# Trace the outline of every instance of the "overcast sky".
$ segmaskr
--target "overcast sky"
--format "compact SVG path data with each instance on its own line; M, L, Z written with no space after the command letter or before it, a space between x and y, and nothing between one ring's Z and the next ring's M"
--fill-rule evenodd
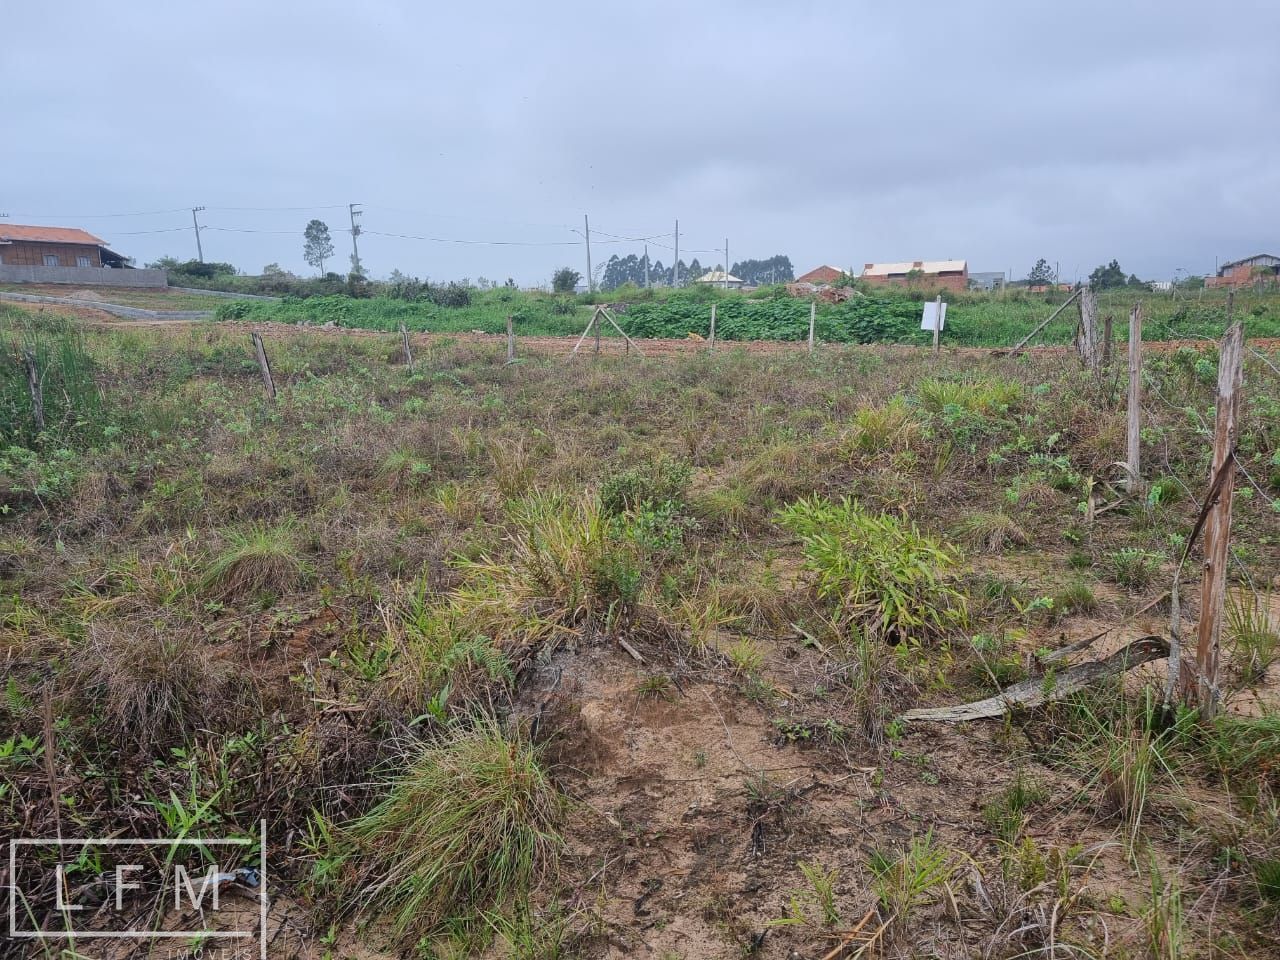
M204 204L204 255L255 273L270 261L303 273L302 228L312 215L330 223L343 271L350 248L346 203L364 204L361 254L369 273L545 283L556 266L583 268L582 215L591 214L595 263L642 248L614 238L654 237L650 256L670 263L673 221L680 220L682 253L713 265L727 236L732 260L788 253L799 273L823 263L860 268L864 261L966 258L971 270L1009 270L1019 278L1043 255L1071 280L1112 258L1147 280L1213 270L1215 260L1280 250L1280 4L1273 0L1126 2L863 2L536 3L286 0L199 3L7 0L0 9L0 208L13 222L82 225L140 263L160 255L195 256L190 207ZM488 242L441 243L383 234Z

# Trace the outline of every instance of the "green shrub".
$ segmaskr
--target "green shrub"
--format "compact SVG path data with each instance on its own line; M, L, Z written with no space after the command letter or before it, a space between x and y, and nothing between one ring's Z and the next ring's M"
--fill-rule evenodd
M960 553L953 547L921 534L915 524L888 514L872 514L847 497L838 503L817 498L800 500L778 512L780 524L802 540L806 567L817 575L818 596L834 601L843 622L860 625L871 633L893 641L926 639L940 635L965 620L965 599L952 583Z
M683 507L691 476L691 467L683 462L660 459L645 465L629 469L606 479L601 488L600 497L601 511L608 516L618 516L638 510L647 505L651 508L659 508L670 503L678 509Z

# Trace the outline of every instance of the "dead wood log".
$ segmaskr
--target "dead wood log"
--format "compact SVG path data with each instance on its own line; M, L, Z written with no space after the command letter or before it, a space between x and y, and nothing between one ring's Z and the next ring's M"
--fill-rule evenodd
M1030 708L1058 700L1101 680L1127 671L1141 664L1168 656L1169 644L1163 637L1152 635L1136 640L1104 659L1076 665L1054 675L1052 684L1043 677L1030 679L1010 686L996 695L979 701L952 707L926 708L907 711L896 719L904 722L925 721L954 723L999 717L1016 708Z

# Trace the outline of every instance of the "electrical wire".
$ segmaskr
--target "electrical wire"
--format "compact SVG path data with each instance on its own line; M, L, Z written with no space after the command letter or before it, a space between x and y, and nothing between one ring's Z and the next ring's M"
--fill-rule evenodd
M185 231L193 229L189 224L184 226L136 231L114 231L114 236L130 236Z
M361 229L360 236L370 235L401 239L425 241L439 243L449 243L465 245L511 246L524 247L546 247L581 246L580 241L508 241L486 240L471 240L412 235Z
M565 224L536 223L489 217L478 217L471 215L448 214L431 211L422 211L379 204L363 204L367 208L402 213L425 218L464 220L472 222L478 221L544 229L559 229L577 232L574 228Z
M121 213L89 214L77 214L73 215L61 214L54 215L44 214L17 213L12 216L36 219L65 220L120 218L150 216L175 213L189 213L191 208L172 208L174 209L163 210Z
M209 206L204 209L211 210L245 212L304 211L334 209L348 209L349 204L330 204L328 205L291 206L267 207L245 207L223 206Z

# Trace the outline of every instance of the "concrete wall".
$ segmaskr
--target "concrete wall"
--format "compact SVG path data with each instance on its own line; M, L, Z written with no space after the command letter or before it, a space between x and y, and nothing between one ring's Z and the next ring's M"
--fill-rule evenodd
M0 282L15 283L67 284L83 287L167 287L167 276L165 270L151 269L123 269L64 267L52 267L0 264Z
M122 318L141 320L195 320L213 317L213 311L159 311L114 304L98 301L0 291L0 301L12 301L38 303L60 304L79 307L89 307Z

